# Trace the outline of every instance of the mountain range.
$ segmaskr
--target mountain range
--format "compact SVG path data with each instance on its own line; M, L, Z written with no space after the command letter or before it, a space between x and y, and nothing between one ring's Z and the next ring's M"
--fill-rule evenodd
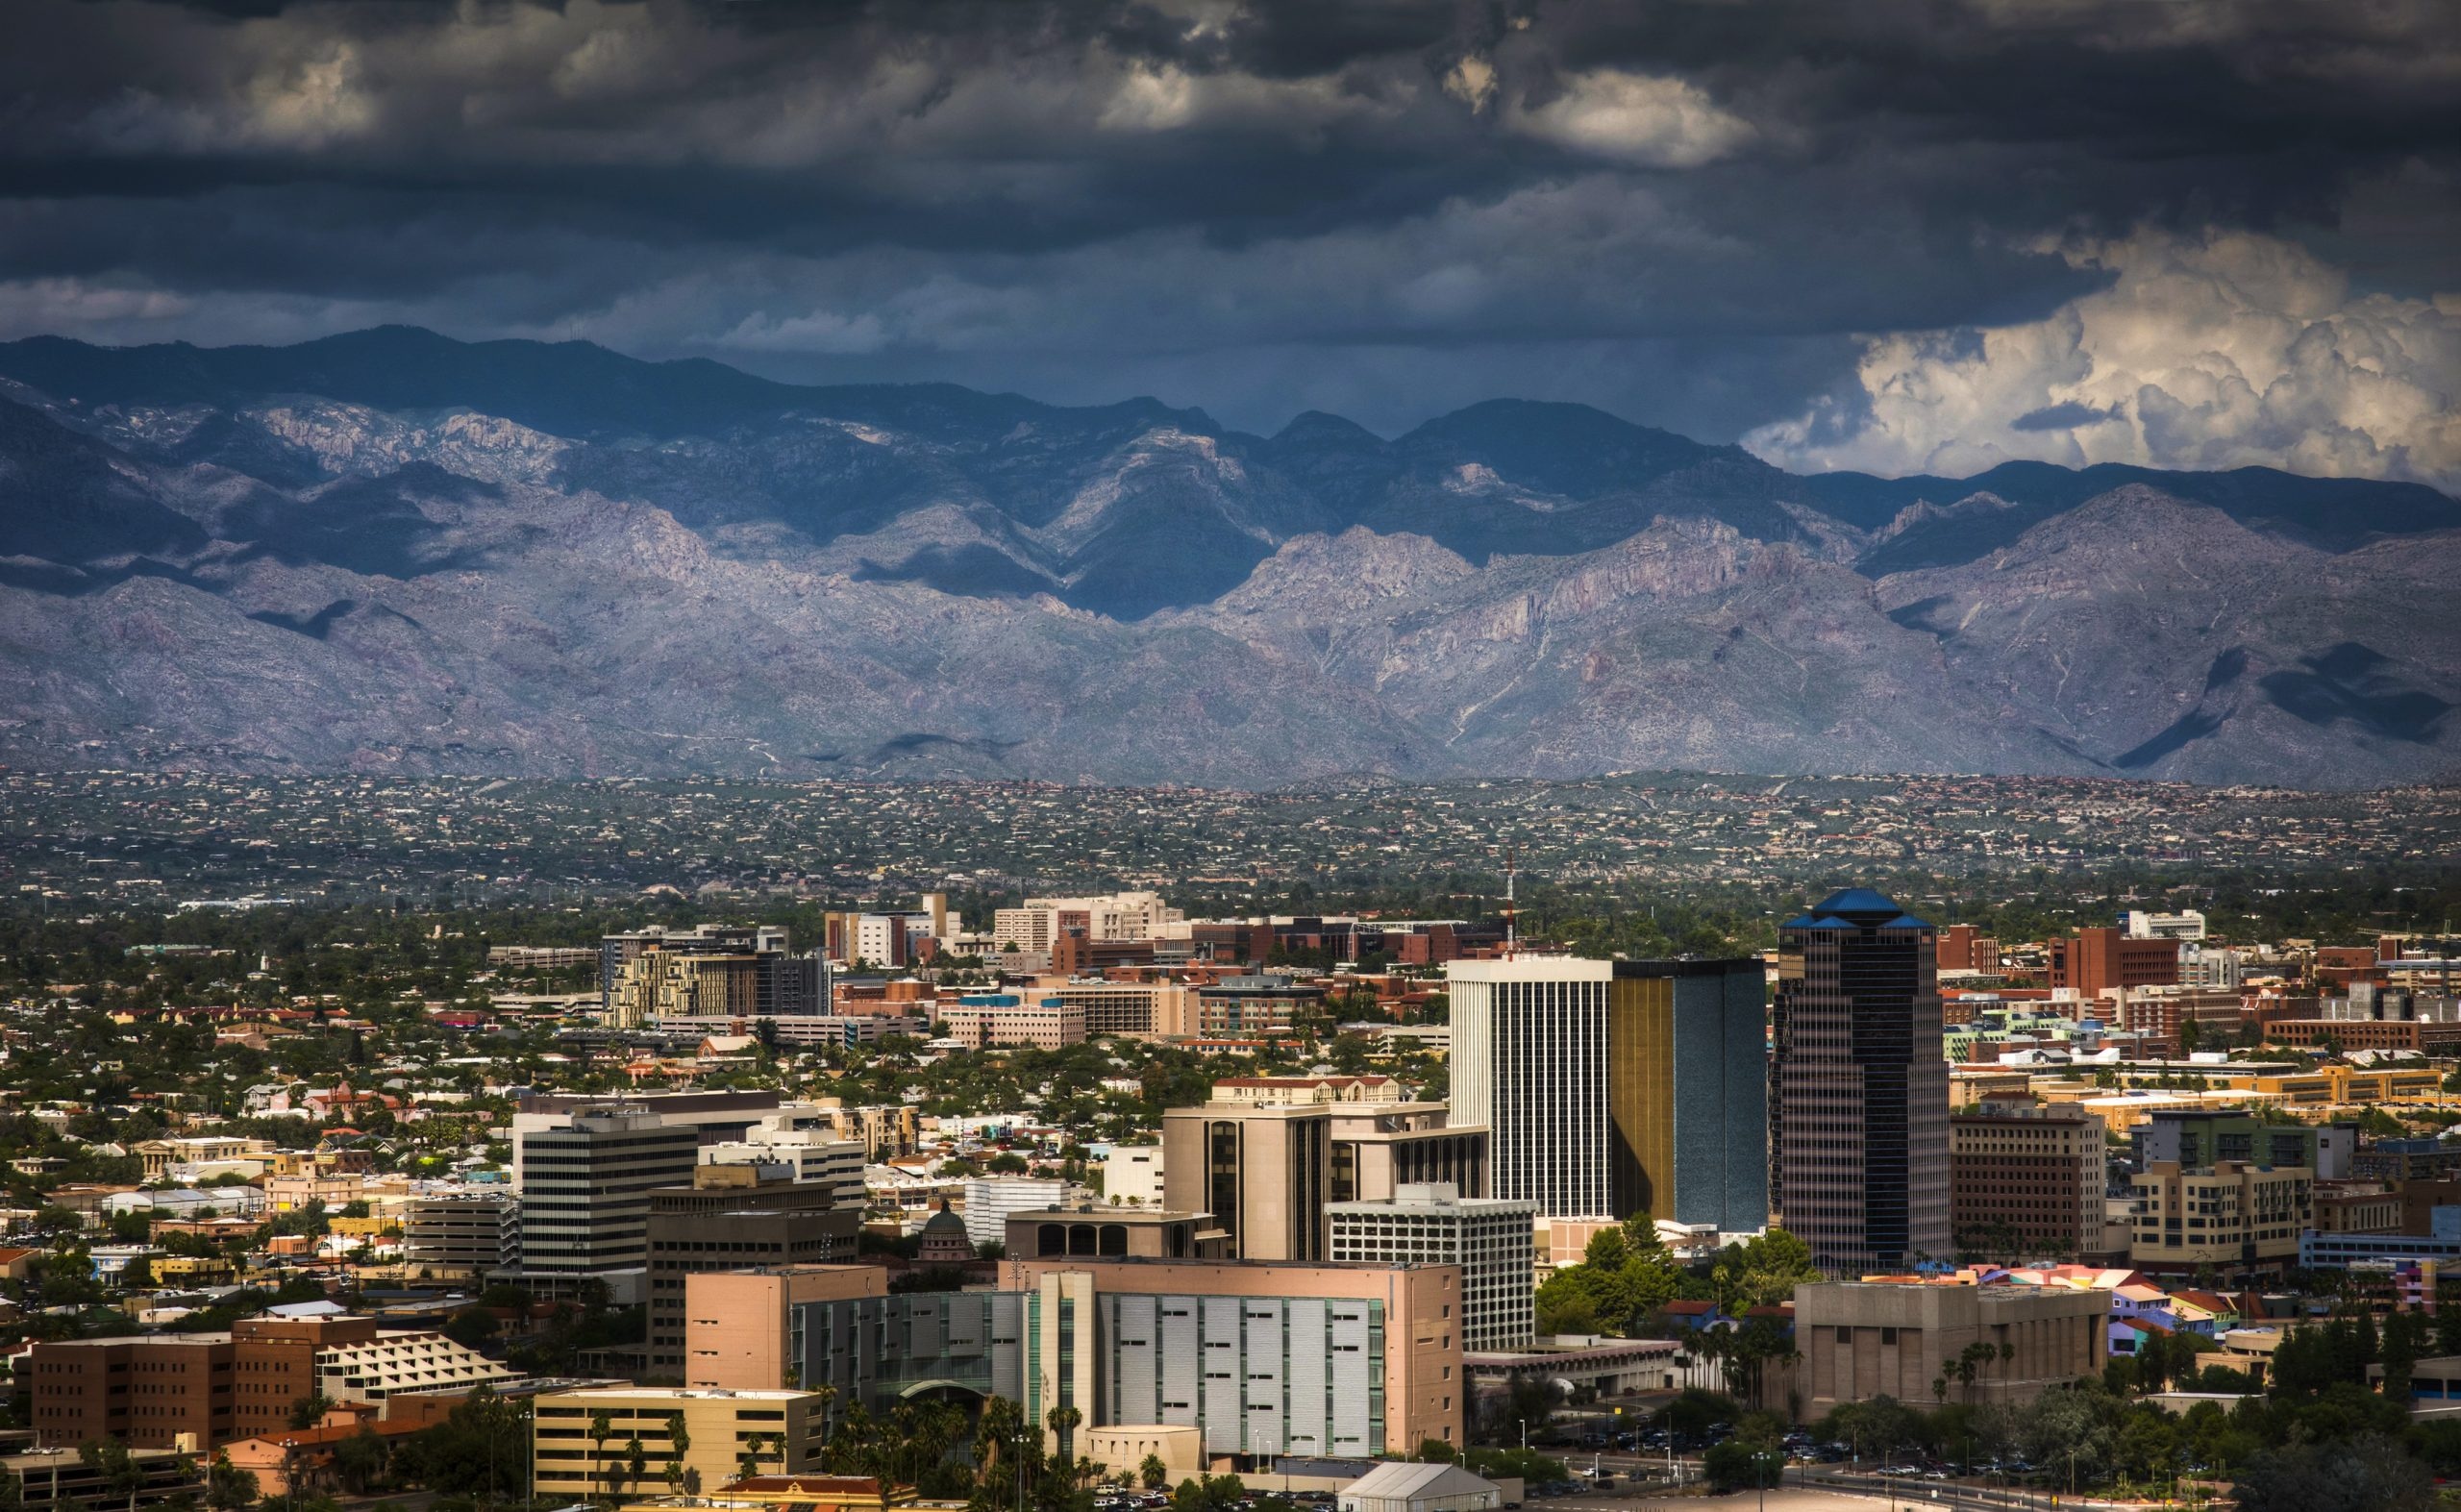
M2444 607L2461 565L2461 504L2426 486L2244 469L2217 474L2012 462L1968 479L1790 475L1753 457L1572 405L1493 400L1388 439L1322 412L1259 437L1149 399L1075 409L942 384L814 387L775 383L708 361L643 362L585 343L464 342L386 327L284 348L98 347L47 336L0 345L0 759L19 764L587 775L971 776L1265 787L1344 774L1567 777L1626 769L2023 772L2349 787L2449 778L2461 769L2461 615Z

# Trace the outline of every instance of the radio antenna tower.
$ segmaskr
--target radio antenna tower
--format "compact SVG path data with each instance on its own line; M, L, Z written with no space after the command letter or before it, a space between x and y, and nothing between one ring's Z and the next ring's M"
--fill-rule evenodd
M1507 845L1504 865L1506 887L1504 905L1505 935L1504 953L1506 959L1517 955L1516 865L1515 850Z

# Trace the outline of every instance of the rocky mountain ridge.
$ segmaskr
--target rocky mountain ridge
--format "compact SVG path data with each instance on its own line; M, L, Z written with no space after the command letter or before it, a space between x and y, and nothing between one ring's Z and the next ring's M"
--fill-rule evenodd
M373 331L286 349L94 348L49 339L0 345L0 751L13 763L594 773L956 774L1259 786L1341 773L1565 776L1629 768L2092 773L2349 787L2461 772L2461 618L2437 609L2461 556L2461 505L2413 484L2012 463L1972 480L1793 477L1751 458L1574 406L1495 400L1386 440L1334 416L1308 413L1265 438L1149 400L1075 410L940 385L800 389L706 363L642 363L581 344L455 343L423 332Z

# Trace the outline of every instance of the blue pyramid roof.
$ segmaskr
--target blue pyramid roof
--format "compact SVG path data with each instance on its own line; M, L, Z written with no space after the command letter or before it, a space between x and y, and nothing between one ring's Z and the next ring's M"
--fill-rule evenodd
M1813 915L1843 915L1871 914L1882 917L1900 916L1903 911L1894 901L1871 889L1853 888L1835 893L1810 910Z
M1927 929L1931 926L1904 911L1892 900L1871 889L1853 888L1838 891L1803 914L1780 927L1790 929L1850 928Z

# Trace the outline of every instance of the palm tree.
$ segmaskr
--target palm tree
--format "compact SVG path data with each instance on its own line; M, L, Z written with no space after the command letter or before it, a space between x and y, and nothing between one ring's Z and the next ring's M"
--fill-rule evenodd
M685 1416L681 1410L669 1414L666 1423L669 1454L664 1473L671 1493L680 1495L684 1492L684 1459L690 1445Z
M2005 1401L2007 1394L2007 1366L2012 1360L2015 1352L2011 1344L2003 1340L1998 1343L1995 1351L2001 1370L2001 1400Z
M1140 1464L1137 1475L1145 1489L1157 1490L1167 1485L1169 1477L1168 1468L1157 1454L1149 1453Z
M608 1475L609 1466L605 1446L613 1437L611 1415L606 1408L592 1411L589 1427L593 1448L593 1478L603 1482Z

